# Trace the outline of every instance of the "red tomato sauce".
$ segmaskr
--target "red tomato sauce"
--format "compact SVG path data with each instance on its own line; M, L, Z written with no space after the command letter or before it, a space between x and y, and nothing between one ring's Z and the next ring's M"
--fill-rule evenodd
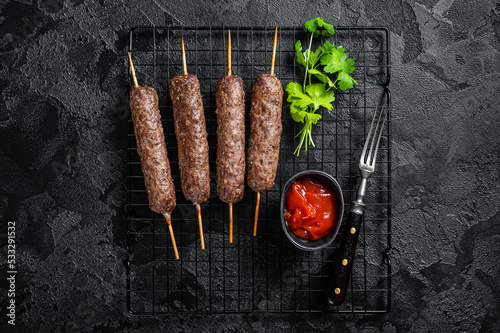
M336 224L336 200L334 192L325 184L321 181L316 179L307 178L293 183L287 195L287 204L285 216L289 229L298 237L302 239L315 240L326 237Z

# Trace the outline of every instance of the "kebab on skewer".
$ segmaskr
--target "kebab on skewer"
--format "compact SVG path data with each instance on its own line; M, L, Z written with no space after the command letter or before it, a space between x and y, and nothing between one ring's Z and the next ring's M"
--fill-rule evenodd
M156 90L151 87L143 87L138 85L134 67L132 61L131 56L129 51L128 55L134 84L130 91L130 106L137 145L137 152L140 158L142 171L144 176L145 187L148 195L149 207L153 212L164 215L167 222L176 259L179 259L179 257L171 223L171 213L176 205L175 189L171 173L170 163L168 158L161 118L158 106L158 98Z
M247 184L253 191L257 192L257 196L254 223L253 236L256 236L260 199L260 192L273 188L279 157L280 141L282 130L282 124L281 120L283 92L282 85L278 77L274 74L274 70L277 36L277 27L276 27L274 39L272 61L270 74L260 74L257 78L252 88L250 119L250 135L247 162Z
M210 195L210 184L209 151L204 111L202 101L199 82L195 74L187 74L187 69L184 45L183 39L182 42L183 73L172 78L169 85L170 94L173 106L174 124L178 147L178 156L182 191L185 197L196 205L199 225L201 248L205 249L200 204L207 200Z
M216 161L217 169L217 192L220 199L224 202L229 204L230 229L229 234L229 242L233 243L233 204L237 203L243 198L244 190L245 166L245 106L243 84L242 79L238 76L232 74L231 59L231 35L229 29L228 34L228 74L219 78L216 91L217 137L217 157Z

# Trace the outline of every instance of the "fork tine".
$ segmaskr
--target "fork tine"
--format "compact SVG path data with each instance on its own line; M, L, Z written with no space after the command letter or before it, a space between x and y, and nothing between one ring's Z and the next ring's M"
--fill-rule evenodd
M370 167L375 167L375 164L378 150L380 141L384 128L385 123L387 118L388 110L388 108L386 111L384 107L382 107L381 114L380 116L384 115L383 121L378 134L377 142L374 153L373 158L373 160L370 165L372 166ZM377 130L378 128L378 122L377 124Z
M360 165L364 163L365 161L365 157L368 145L370 140L371 134L376 116L378 107L378 105L377 104L370 126L369 131L365 140L364 148L363 149L360 159Z
M377 132L379 128L380 121L384 110L383 108L383 106L378 115L376 112L374 114L374 119L378 116L378 117L375 129L374 130L373 137L369 136L367 139L367 140L371 140L371 143L369 153L366 162L368 165L372 165L372 161L371 160L373 153L373 148L376 141L377 136Z

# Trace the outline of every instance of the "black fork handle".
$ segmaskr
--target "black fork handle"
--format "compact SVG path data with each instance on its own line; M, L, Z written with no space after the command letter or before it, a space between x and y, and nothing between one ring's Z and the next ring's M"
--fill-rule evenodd
M327 294L329 305L338 306L344 302L346 295L353 264L357 244L363 215L355 212L350 212L346 224L342 237L340 246L338 250L338 254L335 262L332 274L330 278Z

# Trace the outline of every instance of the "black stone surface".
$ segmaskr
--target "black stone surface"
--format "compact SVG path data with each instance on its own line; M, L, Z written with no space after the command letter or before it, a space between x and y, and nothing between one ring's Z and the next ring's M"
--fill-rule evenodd
M0 227L2 275L0 283L1 331L40 332L256 331L423 332L500 332L500 327L500 204L500 123L500 3L496 1L439 0L403 1L264 1L260 0L212 1L106 1L20 0L0 3ZM393 310L387 315L283 315L173 316L158 318L128 317L125 304L125 260L123 218L125 195L128 79L124 70L128 31L132 25L295 25L319 15L337 25L384 25L391 29L392 51L394 217L393 222ZM7 324L6 235L8 221L16 221L18 274L16 284L16 327Z

